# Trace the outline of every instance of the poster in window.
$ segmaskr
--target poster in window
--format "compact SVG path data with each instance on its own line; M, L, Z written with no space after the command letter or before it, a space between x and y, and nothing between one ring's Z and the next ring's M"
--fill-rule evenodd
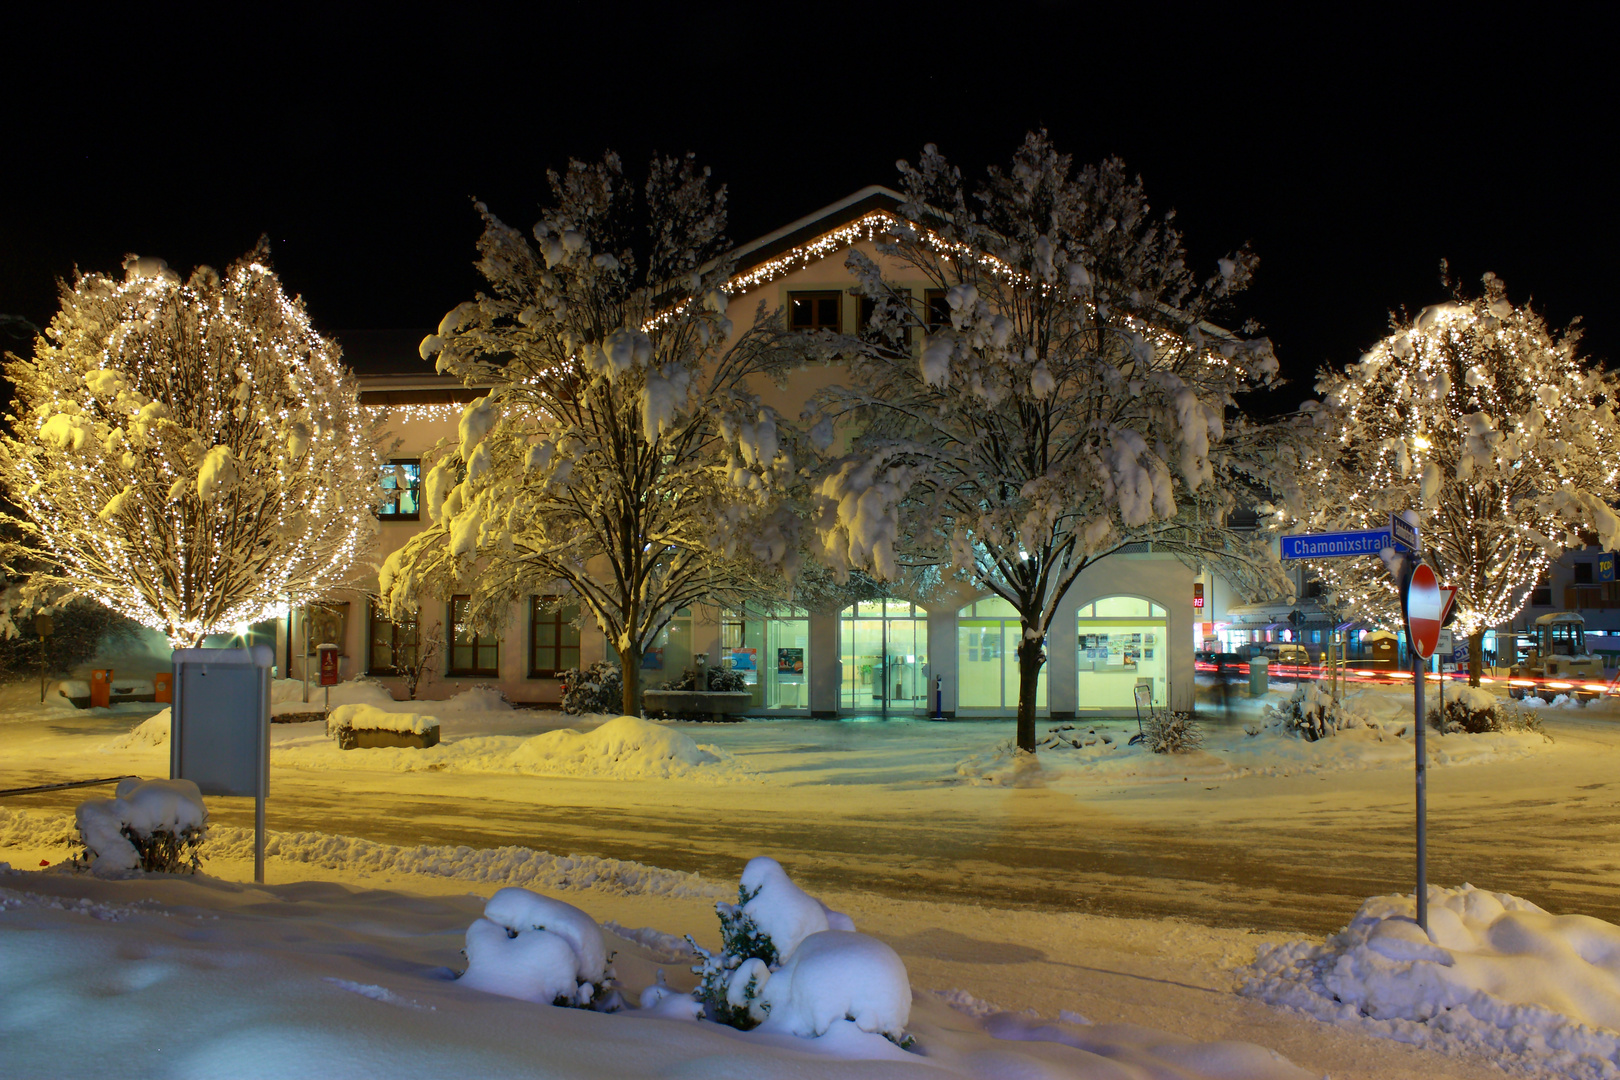
M729 653L732 669L736 671L745 671L750 672L757 671L756 648L743 648L739 649L733 648Z
M778 648L777 667L778 675L802 675L804 671L804 651L802 647Z
M643 654L640 665L642 670L662 670L664 666L663 647L647 649Z

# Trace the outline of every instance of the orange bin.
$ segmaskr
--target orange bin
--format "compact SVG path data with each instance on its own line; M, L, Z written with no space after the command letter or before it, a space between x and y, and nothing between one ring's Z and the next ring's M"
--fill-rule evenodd
M110 703L111 680L113 673L111 669L97 669L91 671L90 698L91 707L107 707Z
M156 673L153 677L154 689L154 701L160 703L172 703L172 681L173 677L172 671Z

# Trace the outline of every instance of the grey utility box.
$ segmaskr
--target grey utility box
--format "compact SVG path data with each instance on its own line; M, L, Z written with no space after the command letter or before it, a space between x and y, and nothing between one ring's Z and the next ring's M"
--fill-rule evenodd
M1250 686L1249 691L1252 696L1264 696L1269 691L1269 661L1267 657L1259 655L1252 655L1249 660L1250 670Z
M193 780L204 795L265 797L268 787L270 696L274 651L265 644L246 648L198 648L173 651L173 697L171 709L171 777Z

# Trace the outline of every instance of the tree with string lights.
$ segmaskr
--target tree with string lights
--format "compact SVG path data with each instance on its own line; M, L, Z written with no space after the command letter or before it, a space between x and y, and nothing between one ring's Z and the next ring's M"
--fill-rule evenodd
M412 612L423 597L469 593L468 623L493 629L510 605L533 595L572 594L600 626L623 671L623 711L639 713L641 656L680 609L701 601L739 607L746 598L781 594L797 553L798 519L781 501L796 476L791 432L750 388L751 379L779 377L805 360L805 353L762 307L753 325L738 332L726 316L725 195L691 159L654 159L639 194L612 153L596 164L573 161L564 173L549 173L552 199L529 239L478 204L484 223L478 267L491 289L451 311L420 349L443 370L491 391L469 405L424 480L424 504L433 523L384 562L380 590L395 612Z
M1607 547L1620 543L1620 520L1611 508L1620 474L1620 428L1615 417L1617 379L1579 358L1577 327L1556 335L1530 306L1514 306L1497 276L1485 274L1481 295L1427 308L1415 318L1395 321L1390 334L1345 370L1323 370L1316 385L1323 401L1302 413L1300 433L1302 504L1317 508L1306 516L1279 509L1276 517L1312 529L1386 527L1392 511L1418 512L1423 549L1437 561L1442 582L1456 587L1457 627L1469 637L1469 682L1479 685L1483 632L1513 619L1557 552L1578 543L1581 530L1596 532ZM1317 568L1342 610L1388 627L1399 621L1396 585L1378 560L1327 560Z
M0 484L20 515L29 570L22 594L26 602L49 606L76 595L89 597L187 646L346 584L373 533L380 461L376 432L363 413L354 377L342 364L337 346L314 331L300 301L286 296L262 244L222 274L200 265L185 282L160 259L128 257L123 280L94 272L61 287L61 309L36 341L32 357L11 357L5 371L16 387L13 412L0 443Z
M1231 334L1212 324L1249 280L1256 260L1246 249L1219 260L1205 279L1194 275L1171 217L1153 217L1142 187L1116 158L1076 170L1042 132L1029 134L1006 171L996 168L970 198L957 171L930 144L915 167L902 162L902 220L877 244L882 263L853 251L847 263L872 307L868 346L849 352L849 382L820 395L821 430L847 423L855 435L850 454L830 463L821 485L818 530L834 567L861 567L886 580L916 571L969 582L1009 602L1020 613L1018 747L1034 751L1036 695L1046 636L1061 601L1084 569L1142 541L1193 566L1213 565L1245 592L1288 595L1287 582L1263 542L1225 527L1237 496L1265 491L1277 459L1235 413L1236 394L1274 382L1277 366L1268 341ZM923 276L941 292L947 311L924 311L889 275Z

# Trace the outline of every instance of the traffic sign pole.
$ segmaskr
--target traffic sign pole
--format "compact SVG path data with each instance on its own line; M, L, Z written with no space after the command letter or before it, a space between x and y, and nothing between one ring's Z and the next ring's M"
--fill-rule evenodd
M1413 660L1415 729L1416 847L1417 877L1416 906L1417 920L1422 930L1428 931L1426 873L1426 742L1425 694L1428 659L1435 653L1446 606L1444 593L1431 568L1420 561L1420 552L1414 549L1412 569L1403 585L1402 594L1407 636Z

